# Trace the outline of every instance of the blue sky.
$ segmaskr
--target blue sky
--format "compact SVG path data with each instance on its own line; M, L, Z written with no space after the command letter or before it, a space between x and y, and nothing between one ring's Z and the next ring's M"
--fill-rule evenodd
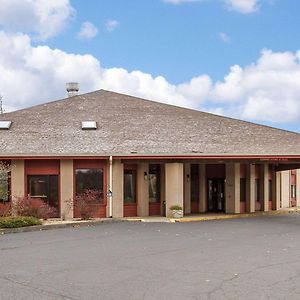
M299 13L300 3L296 0L261 1L259 11L251 14L244 14L226 9L224 4L217 0L211 0L174 5L169 4L159 0L100 0L78 0L71 3L77 12L68 29L63 34L47 43L53 47L57 47L66 51L84 54L90 53L99 58L105 67L122 67L128 70L141 70L155 76L162 75L174 83L179 83L201 74L208 74L215 80L222 80L232 65L237 64L242 66L250 64L258 58L262 49L267 48L276 51L298 51L300 43L300 37L299 33L300 23ZM90 41L80 41L74 37L83 21L89 21L99 28L99 32L96 38ZM105 31L105 22L109 19L119 20L120 25L112 32ZM230 42L224 42L220 37L220 32L228 35Z
M8 111L63 97L65 93L63 86L66 81L76 80L80 82L82 92L104 88L177 105L184 106L296 131L300 131L300 31L300 2L296 0L132 0L125 1L117 0L55 0L51 1L50 8L40 0L35 1L0 0L1 7L0 18L0 44L4 45L0 51L0 69L2 76L0 83L0 92L3 96ZM24 85L24 91L21 95L15 96L14 82Z

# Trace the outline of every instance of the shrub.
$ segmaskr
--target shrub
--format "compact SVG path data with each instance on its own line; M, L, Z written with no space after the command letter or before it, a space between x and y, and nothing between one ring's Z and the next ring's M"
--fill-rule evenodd
M170 210L182 210L183 208L181 206L177 205L172 205L170 208Z
M0 228L15 228L28 226L41 225L42 223L39 219L32 217L0 217Z
M74 209L75 215L80 217L81 218L86 220L92 218L93 215L96 208L100 201L101 197L101 195L99 191L93 190L87 190L75 196L74 201Z
M6 217L11 215L11 203L9 202L3 202L5 203L0 203L0 217Z
M19 197L16 202L14 206L14 210L17 216L27 216L34 217L40 219L47 219L51 217L55 217L57 214L57 210L54 208L50 206L41 199L37 198L23 197Z

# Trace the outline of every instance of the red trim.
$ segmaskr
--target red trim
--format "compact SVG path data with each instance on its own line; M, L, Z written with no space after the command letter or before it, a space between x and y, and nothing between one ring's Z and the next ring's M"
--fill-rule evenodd
M199 201L195 202L196 201L191 201L191 213L199 213Z
M160 216L161 214L160 209L161 211L161 204L160 202L158 203L149 203L149 216Z
M240 204L240 213L245 213L246 211L246 202L245 201L241 201Z
M25 160L25 171L26 175L59 175L60 173L60 161L58 160Z
M263 161L286 161L289 159L300 159L300 155L206 155L200 156L178 155L161 155L153 156L147 155L141 156L135 155L137 156L118 156L112 155L113 159L168 159L172 158L179 159L260 159ZM30 159L34 160L47 159L84 159L82 160L89 159L93 160L102 159L109 159L110 155L104 156L46 156L25 156L19 155L21 156L4 156L0 157L0 159Z

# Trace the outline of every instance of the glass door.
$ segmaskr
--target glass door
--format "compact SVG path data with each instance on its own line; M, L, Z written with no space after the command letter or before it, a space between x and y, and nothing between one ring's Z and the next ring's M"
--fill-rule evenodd
M225 207L224 186L224 179L209 179L208 182L208 211L211 212L223 212L225 211Z

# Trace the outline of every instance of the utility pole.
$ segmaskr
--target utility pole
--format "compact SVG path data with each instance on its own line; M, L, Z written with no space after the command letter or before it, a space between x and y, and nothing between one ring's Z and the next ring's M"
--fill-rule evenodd
M3 114L4 113L3 102L3 98L0 94L0 114Z

